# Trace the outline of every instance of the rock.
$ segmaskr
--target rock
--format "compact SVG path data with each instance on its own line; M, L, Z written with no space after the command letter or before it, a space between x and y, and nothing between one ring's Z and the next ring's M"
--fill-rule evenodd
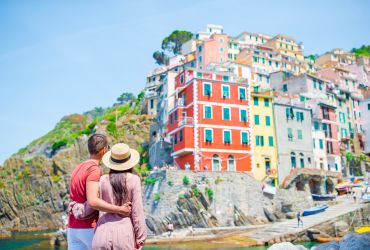
M299 245L298 246L291 244L293 243L287 242L281 242L283 243L279 243L273 244L270 248L269 246L268 250L306 250L308 249L303 246Z
M349 233L351 234L347 234L339 243L340 249L362 250L366 249L370 249L370 233L365 233L361 234L355 233Z
M263 210L265 215L270 222L275 222L276 220L276 218L274 214L268 209L264 207Z
M337 233L338 236L342 237L347 234L349 230L349 226L346 222L342 221L339 221L334 224L334 228Z
M285 214L287 219L292 219L296 218L296 213L294 212L288 212Z
M266 217L257 216L255 220L256 220L257 224L267 224L268 223L268 219L267 221Z

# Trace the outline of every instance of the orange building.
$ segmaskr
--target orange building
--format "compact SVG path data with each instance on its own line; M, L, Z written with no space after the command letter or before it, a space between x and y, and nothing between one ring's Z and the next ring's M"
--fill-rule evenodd
M242 82L229 73L220 73L201 71L197 71L193 69L186 69L177 76L175 82L176 95L174 108L169 112L168 133L172 140L173 144L173 151L172 155L176 164L182 169L221 171L251 171L251 151L250 135L251 131L250 120L250 109L249 105L250 97L250 91L249 86L246 81Z

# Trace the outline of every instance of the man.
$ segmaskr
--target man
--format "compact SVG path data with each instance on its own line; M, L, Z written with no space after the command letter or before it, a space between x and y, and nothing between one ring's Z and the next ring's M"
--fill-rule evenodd
M88 141L88 148L90 156L88 160L78 165L74 170L71 176L70 185L70 199L75 202L81 203L85 203L86 201L91 208L105 212L112 213L117 213L125 215L130 215L131 209L129 202L121 206L112 205L100 199L99 198L99 180L101 176L101 171L99 167L99 163L103 156L109 149L109 148L106 136L99 134L93 134ZM94 213L86 219L83 220L75 218L73 214L69 215L67 238L68 238L68 250L88 250L92 249L92 242L95 228L98 217L98 213Z

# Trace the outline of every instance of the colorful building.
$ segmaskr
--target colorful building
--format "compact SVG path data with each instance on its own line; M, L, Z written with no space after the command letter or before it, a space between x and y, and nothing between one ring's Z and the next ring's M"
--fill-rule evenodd
M172 155L177 166L182 169L189 169L202 171L206 170L215 171L242 171L249 172L252 170L251 157L252 148L250 135L251 131L250 118L250 93L249 86L246 81L235 81L235 77L229 73L219 73L202 71L198 71L191 69L187 69L176 76L176 86L175 107L169 112L168 135L172 138L173 146L173 151Z
M265 43L266 46L270 46L271 47L275 50L282 54L295 58L300 61L304 61L303 50L303 45L302 43L298 44L296 42L294 39L288 36L279 34L271 39Z
M253 149L253 175L258 180L263 180L268 178L277 179L277 149L275 131L275 124L272 104L273 106L273 95L272 91L256 91L252 90L251 95L251 119L253 135L252 141Z

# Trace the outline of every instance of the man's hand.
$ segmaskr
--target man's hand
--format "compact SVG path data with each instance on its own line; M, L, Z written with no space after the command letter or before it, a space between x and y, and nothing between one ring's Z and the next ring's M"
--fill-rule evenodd
M132 204L131 202L128 202L123 205L119 207L119 213L125 216L130 216L131 214L132 206L131 208Z

